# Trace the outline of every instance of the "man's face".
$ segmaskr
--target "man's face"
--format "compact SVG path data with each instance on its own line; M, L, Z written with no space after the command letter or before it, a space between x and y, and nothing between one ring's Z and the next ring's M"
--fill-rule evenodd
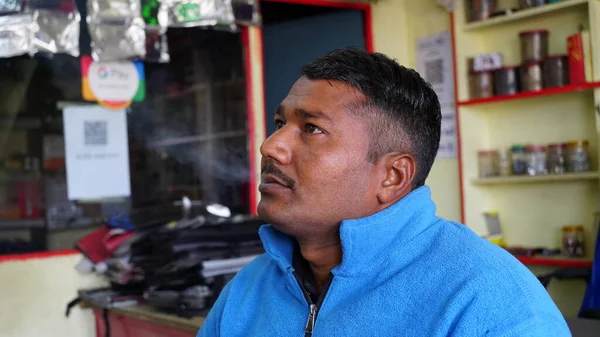
M312 80L302 77L294 85L280 106L275 116L276 131L261 145L262 161L262 181L259 187L262 197L258 207L259 216L280 230L297 238L306 237L312 238L337 232L341 220L363 217L376 212L378 206L376 192L379 183L375 166L367 161L370 142L365 120L350 110L350 105L364 100L364 96L356 89L341 82L322 80Z

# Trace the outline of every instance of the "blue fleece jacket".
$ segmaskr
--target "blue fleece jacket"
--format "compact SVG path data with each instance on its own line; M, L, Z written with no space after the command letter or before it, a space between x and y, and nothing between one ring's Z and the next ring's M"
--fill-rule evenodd
M340 227L343 258L341 264L332 270L333 278L316 317L312 336L405 336L521 336L571 336L563 317L545 290L531 272L507 252L479 237L466 226L436 217L434 204L427 186L415 190L395 204L376 214L360 219L343 221ZM223 290L197 336L224 337L247 336L305 336L305 328L309 314L309 304L293 274L292 257L294 246L293 239L267 225L260 228L260 235L267 253L258 257L232 279Z

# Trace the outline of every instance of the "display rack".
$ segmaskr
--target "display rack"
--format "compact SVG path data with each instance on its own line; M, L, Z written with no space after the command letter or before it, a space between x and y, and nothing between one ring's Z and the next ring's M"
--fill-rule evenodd
M563 226L576 224L585 226L586 255L584 259L520 257L521 261L527 264L562 266L589 266L595 242L594 214L600 201L598 151L598 127L600 120L596 110L600 105L600 85L599 66L594 65L594 77L590 83L571 85L534 92L478 99L472 99L469 94L468 58L478 54L502 52L504 65L517 65L521 63L519 31L545 29L550 30L549 55L567 54L567 37L578 32L581 26L590 32L592 51L597 61L600 54L599 32L600 6L597 0L565 0L539 7L520 10L503 16L475 22L468 22L466 7L469 1L459 1L451 17L456 81L457 125L462 221L476 232L487 233L483 212L497 211L506 242L511 246L546 247L560 247L560 230ZM477 151L483 149L507 148L514 144L546 144L581 139L588 139L592 168L591 172L537 176L515 176L480 178L478 171ZM514 1L507 7L518 7L518 3Z

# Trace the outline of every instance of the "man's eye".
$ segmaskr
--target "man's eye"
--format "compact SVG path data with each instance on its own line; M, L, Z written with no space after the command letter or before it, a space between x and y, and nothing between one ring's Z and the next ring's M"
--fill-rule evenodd
M305 128L305 132L312 134L318 134L323 133L323 130L316 126L312 124L306 124Z
M275 120L275 130L279 130L280 129L284 126L284 122L280 120Z

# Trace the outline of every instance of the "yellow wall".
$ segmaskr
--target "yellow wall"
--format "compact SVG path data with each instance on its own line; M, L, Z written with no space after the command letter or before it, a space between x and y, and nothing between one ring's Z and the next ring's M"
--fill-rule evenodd
M375 50L396 59L402 64L411 68L416 68L416 44L418 39L444 31L450 31L449 14L433 0L382 0L373 7L373 26ZM426 183L432 188L433 199L436 203L439 216L456 221L460 221L460 203L458 165L458 159L437 159Z
M80 275L75 268L80 258L79 253L65 256L21 261L14 261L0 262L0 337L95 337L94 317L90 310L83 310L77 307L73 309L69 318L64 317L65 305L76 296L77 289L93 288L105 285L105 281L101 278L94 275Z

